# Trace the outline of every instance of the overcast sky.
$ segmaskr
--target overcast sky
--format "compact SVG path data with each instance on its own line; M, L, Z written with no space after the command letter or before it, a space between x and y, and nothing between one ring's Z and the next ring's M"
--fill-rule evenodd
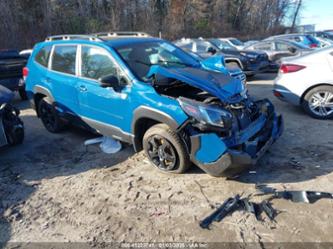
M333 0L305 0L305 3L304 8L302 12L301 24L303 25L308 24L316 24L316 28L317 30L328 29L333 29Z

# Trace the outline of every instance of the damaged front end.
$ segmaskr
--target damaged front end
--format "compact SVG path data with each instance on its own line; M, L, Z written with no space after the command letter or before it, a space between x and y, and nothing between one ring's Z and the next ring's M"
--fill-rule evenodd
M225 122L226 126L219 129L210 125L201 124L196 121L193 121L190 138L191 148L191 160L204 171L211 175L216 176L227 175L231 173L237 172L245 167L255 164L282 133L283 127L283 122L282 117L276 114L273 106L269 100L263 100L254 102L247 100L238 106L230 105L226 107L231 114L230 120Z
M183 68L171 69L156 67L150 73L150 77L154 78L153 85L159 94L177 99L183 111L189 116L189 120L181 127L179 131L188 146L188 150L190 154L191 161L207 173L214 176L222 176L256 163L257 161L282 133L283 129L283 122L282 117L277 115L271 102L267 99L255 101L248 97L246 88L240 81L221 74L192 68Z

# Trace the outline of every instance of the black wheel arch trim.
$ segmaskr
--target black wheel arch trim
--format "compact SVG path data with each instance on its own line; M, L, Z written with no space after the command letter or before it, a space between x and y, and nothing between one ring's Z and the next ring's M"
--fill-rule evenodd
M138 125L140 120L144 119L148 119L159 123L163 123L169 126L172 130L177 131L177 130L181 125L176 121L169 115L153 108L146 106L139 106L134 112L131 126L132 134L134 134L133 140L133 144L135 151L139 151L142 150L142 143L140 133L140 126Z

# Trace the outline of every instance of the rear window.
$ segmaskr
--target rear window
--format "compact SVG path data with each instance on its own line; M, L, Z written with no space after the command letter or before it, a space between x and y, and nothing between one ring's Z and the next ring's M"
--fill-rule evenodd
M52 46L47 46L43 48L37 53L37 54L35 58L35 61L41 65L45 67L48 67L48 63Z
M306 38L312 43L313 43L317 44L317 40L312 36L311 35L307 35Z
M241 46L245 44L244 43L237 39L230 39L230 42L235 45L237 46Z
M77 46L73 45L68 45L64 46L55 46L52 59L52 70L64 73L75 75L76 63L76 56Z

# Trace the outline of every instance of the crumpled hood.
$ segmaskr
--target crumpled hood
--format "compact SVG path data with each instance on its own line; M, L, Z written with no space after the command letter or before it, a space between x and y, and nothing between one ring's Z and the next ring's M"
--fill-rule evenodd
M2 105L2 104L10 102L13 98L14 97L14 93L5 87L0 85L0 105Z
M199 68L185 67L187 68L168 68L155 65L151 67L149 73L148 71L147 77L150 78L156 75L160 75L167 78L170 78L181 81L199 89L206 91L215 96L219 98L222 102L234 103L238 102L243 99L242 94L245 90L245 86L239 80L223 74L221 73L210 71Z

